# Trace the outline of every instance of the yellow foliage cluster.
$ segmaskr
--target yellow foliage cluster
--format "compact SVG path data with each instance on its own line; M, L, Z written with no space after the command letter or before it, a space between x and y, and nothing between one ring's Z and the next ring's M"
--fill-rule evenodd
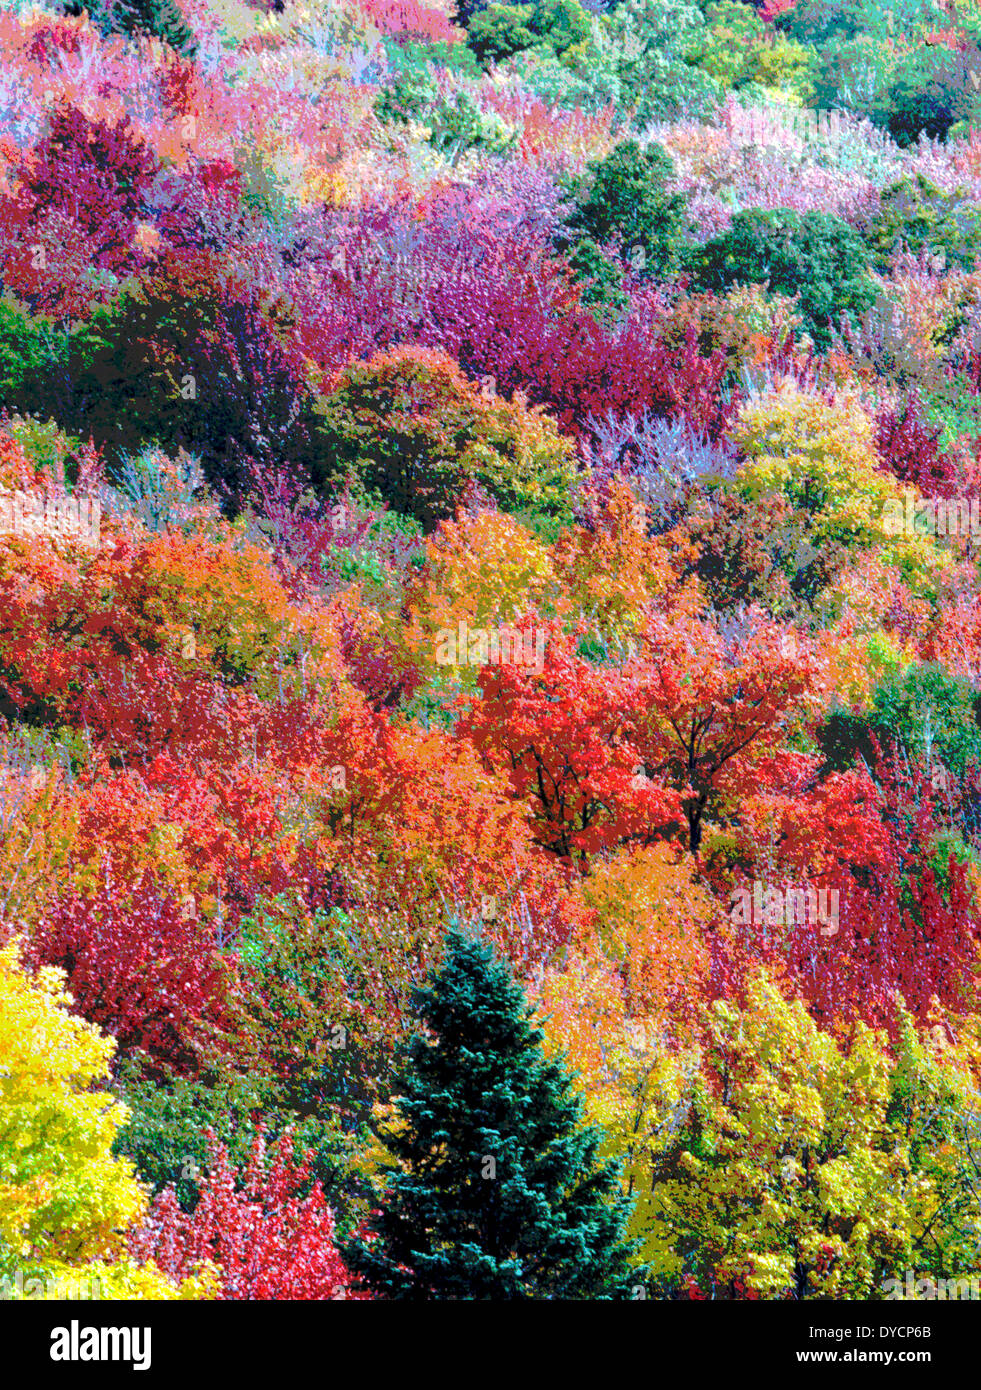
M677 1132L698 1067L698 1050L685 1041L695 999L707 967L705 933L716 911L711 895L696 882L693 860L659 845L621 854L595 868L579 890L592 918L592 925L579 931L561 963L544 970L536 996L548 1047L567 1056L578 1077L588 1119L606 1129L608 1150L622 1161L624 1186L635 1201L629 1232L644 1237L648 1224L653 1162Z
M16 758L10 760L9 740L0 731L0 917L23 924L30 922L64 864L70 841L62 822L61 775L59 769L40 766L20 766Z
M20 966L17 941L0 948L0 1273L6 1279L38 1279L53 1297L61 1285L84 1274L112 1298L170 1298L207 1296L209 1277L176 1287L151 1266L140 1269L125 1257L124 1232L143 1218L148 1200L129 1163L112 1155L111 1144L129 1112L103 1090L116 1044L93 1025L72 1015L61 971L44 967L31 979Z
M436 672L437 632L442 629L456 630L461 620L471 627L489 628L512 622L528 613L543 613L554 606L558 595L558 578L549 547L515 519L503 513L483 511L475 517L443 522L426 544L426 563L406 594L407 624L400 630L411 654L421 671ZM462 674L473 674L466 667Z
M666 552L658 541L647 538L647 513L626 482L617 479L597 512L592 527L571 526L556 543L553 551L556 570L567 593L572 612L587 619L606 634L624 636L636 631L646 610L654 600L665 595L674 576Z
M968 1154L962 1108L977 1104L976 1047L965 1042L956 1057L941 1028L925 1040L907 1017L894 1057L882 1037L858 1022L846 1045L816 1026L802 1001L787 1001L774 983L761 974L750 981L745 1008L721 1000L711 1007L704 1076L693 1091L688 1141L664 1148L657 1162L647 1210L648 1252L656 1273L679 1273L684 1244L697 1245L697 1278L704 1292L770 1298L866 1298L880 1289L882 1274L915 1266L918 1239L932 1226L935 1244L950 1241L949 1255L962 1237L950 1224ZM954 1226L977 1231L976 1201L954 1215ZM926 1143L935 1158L912 1161L911 1150Z
M677 994L697 990L707 965L702 933L716 911L712 897L696 880L692 858L659 844L623 855L596 867L581 887L585 903L596 912L596 938L604 957L619 969L623 983L626 1009L632 1014L665 1017Z
M396 643L403 642L409 658L427 675L436 673L437 632L456 629L461 621L473 628L503 627L526 615L584 620L607 638L627 638L638 630L648 607L667 594L675 577L665 546L647 536L645 511L625 482L616 481L604 502L596 504L593 526L569 525L551 547L510 514L486 511L442 523L426 544L426 562L406 592L404 613L390 615L388 636ZM465 667L454 674L466 684L473 682L474 673Z
M928 583L946 563L943 554L924 536L897 536L891 523L896 509L904 506L904 494L898 483L876 467L872 421L855 391L843 391L833 399L802 389L795 381L785 378L742 407L732 437L747 457L736 476L735 485L742 494L753 499L777 492L809 515L813 542L835 541L854 546L882 546L888 561L900 569L910 582Z
M583 1096L585 1117L604 1128L606 1151L621 1160L624 1189L634 1200L628 1233L644 1238L649 1220L649 1200L652 1187L652 1163L676 1134L698 1066L697 1051L667 1044L664 1028L656 1020L628 1015L622 984L612 967L580 951L571 953L563 968L545 971L536 999L548 1050L568 1058Z
M141 626L170 652L189 663L188 669L198 670L207 662L232 682L254 679L257 694L264 699L297 695L321 681L329 683L339 678L336 634L326 612L312 606L300 610L270 571L268 559L258 547L214 543L200 536L169 533L154 537L144 545L123 585L122 600L138 613Z

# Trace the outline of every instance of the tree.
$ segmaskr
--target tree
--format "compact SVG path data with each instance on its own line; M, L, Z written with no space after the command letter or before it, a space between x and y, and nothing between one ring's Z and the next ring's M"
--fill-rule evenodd
M221 262L211 250L166 251L143 278L132 277L71 332L66 367L71 393L64 424L83 437L90 435L103 451L113 477L119 476L125 455L139 452L152 439L171 454L180 448L199 456L207 479L236 504L248 482L248 460L275 460L305 479L322 466L310 412L311 402L301 372L276 331L288 330L288 315L277 306L262 306L253 284ZM92 197L102 196L100 184L93 180L79 186Z
M788 33L799 42L823 46L831 39L850 40L867 33L876 35L880 40L886 37L886 25L889 20L903 32L911 28L917 6L887 7L871 4L866 0L799 0L795 6L779 16L776 27ZM931 5L923 5L920 18L927 19L931 9L938 20L941 13Z
M699 852L707 817L732 795L743 795L755 782L759 760L787 745L820 696L824 678L815 647L750 610L740 618L717 629L705 621L653 614L643 635L640 655L626 664L629 698L623 705L625 735L639 752L646 776L680 791L688 827L688 849Z
M158 1269L126 1258L120 1234L143 1218L147 1198L128 1161L112 1156L111 1147L118 1128L127 1120L128 1109L99 1089L107 1081L115 1044L91 1024L71 1015L62 972L49 967L29 976L21 967L16 940L0 950L0 1185L0 1285L33 1295L32 1282L44 1296L53 1297L70 1281L89 1281L107 1297L172 1299L202 1296L211 1285L196 1278L179 1286L163 1278Z
M728 229L708 242L692 259L695 288L722 291L735 283L766 284L773 293L799 297L798 307L806 330L820 347L830 342L829 322L837 323L842 313L856 317L871 307L876 295L868 271L870 253L859 233L837 216L812 210L800 214L789 208L770 209L750 208L735 213Z
M89 118L79 107L64 99L54 103L48 116L46 134L16 168L16 194L5 195L2 214L5 231L4 288L17 294L36 310L50 309L57 319L81 318L85 300L92 295L92 273L99 271L122 277L135 268L140 258L134 251L137 230L146 205L145 201L160 170L160 160L136 130L128 115L115 122ZM69 285L57 282L55 266L61 265L62 276L74 279L69 264L60 260L60 249L68 243L87 256L90 287L70 305L63 302ZM47 270L35 267L35 250L43 247L42 268L49 257L52 263Z
M641 746L624 733L625 716L631 714L648 692L626 684L614 667L595 665L583 656L557 622L539 629L545 636L542 670L514 664L484 665L478 675L479 695L458 725L458 733L472 740L489 771L509 776L514 795L527 804L530 827L539 843L564 860L586 866L590 855L631 840L648 844L680 829L683 815L681 796L652 777L640 774Z
M468 45L485 68L506 60L515 54L538 45L551 50L560 58L570 50L581 51L590 38L589 17L577 0L540 0L533 6L492 4L471 18L468 24Z
M459 90L450 96L441 96L434 78L413 72L398 75L392 83L381 90L374 104L375 114L382 123L394 126L419 124L427 130L426 138L435 149L450 157L454 166L465 151L482 148L492 153L505 154L517 143L517 133L494 112L479 110L469 92Z
M978 97L972 81L972 55L968 52L953 51L945 46L915 49L899 61L893 79L885 91L878 92L871 105L870 115L875 124L885 128L894 141L903 149L913 145L924 135L932 140L945 139L953 127L976 118L978 110Z
M943 257L947 264L970 270L981 250L981 213L963 189L943 190L918 172L913 180L907 176L889 185L882 191L880 203L863 234L875 257L877 270L887 271L897 249L904 247L915 253L926 251Z
M576 205L565 230L557 236L557 247L565 252L576 279L583 284L583 302L627 306L621 287L623 271L609 256L614 255L643 279L665 280L678 268L684 234L684 198L667 190L675 174L674 163L659 144L641 148L635 139L622 142L603 158L591 162L572 190Z
M113 1036L124 1055L140 1048L166 1067L193 1067L229 1026L228 1001L234 975L214 951L210 931L198 917L188 917L185 905L148 870L136 883L116 880L107 870L102 886L91 895L69 891L51 898L41 913L28 957L63 970L78 1012Z
M448 934L446 961L428 988L417 991L415 1007L424 1029L411 1042L394 1103L397 1119L378 1133L394 1161L386 1165L378 1210L369 1218L365 1235L344 1246L342 1256L371 1292L393 1299L624 1298L640 1276L627 1265L632 1248L622 1237L628 1206L618 1192L617 1166L597 1161L601 1131L580 1126L582 1103L562 1062L545 1060L542 1031L530 1025L531 1012L509 972L484 945L454 930Z
M750 500L782 494L806 529L806 544L821 560L816 568L830 577L831 566L841 549L882 545L889 561L900 569L909 583L930 583L939 558L929 534L906 535L904 512L905 496L898 483L877 466L874 424L855 391L842 389L829 399L786 378L754 400L743 403L730 437L745 456L734 479L734 490Z
M816 734L826 756L828 768L843 769L862 759L870 768L877 764L877 748L886 754L900 752L930 768L935 761L960 778L971 764L981 763L981 699L966 682L956 679L941 664L916 664L887 674L875 687L870 710L858 714L844 709L832 711Z
M192 29L188 27L177 0L91 0L87 7L93 23L104 35L120 33L130 36L149 36L162 40L177 52L190 56L197 52L197 39ZM65 0L64 9L66 14L77 15L85 12L77 0Z
M479 13L474 15L468 25L468 45L482 64L487 67L505 60L517 53L534 46L537 37L529 26L530 8L491 4Z
M472 18L483 11L487 7L483 0L456 0L451 18L455 25L465 28L470 24Z
M568 520L571 512L569 497L576 479L575 450L547 415L491 393L481 394L445 352L405 345L373 356L368 362L352 362L334 377L318 406L325 473L318 481L340 493L347 484L356 492L378 493L395 512L415 517L430 534L441 520L449 518L474 484L488 491L503 507Z
M636 140L623 141L604 157L591 163L575 190L576 207L567 224L574 239L588 238L600 246L612 244L623 259L634 258L648 274L664 279L676 268L684 229L684 198L667 190L675 174L674 163L661 146L654 144L642 149Z
M846 1041L819 1029L800 1000L787 1000L765 973L749 979L744 1006L718 1000L707 1009L707 1047L682 1128L666 1141L655 1132L651 1147L659 1151L649 1202L643 1202L653 1271L670 1287L680 1280L715 1298L820 1299L873 1299L899 1270L918 1268L957 1276L974 1266L978 1217L975 1172L977 1093L970 1060L976 1041L963 1029L952 1046L950 1021L938 1012L931 1032L919 1034L905 1013L894 1062L884 1035L859 1022Z
M689 55L704 34L705 16L700 6L677 0L619 0L606 19L606 42L601 46L612 55L619 81L621 110L632 109L632 127L641 133L654 122L684 119L704 119L722 98L722 85L690 62Z

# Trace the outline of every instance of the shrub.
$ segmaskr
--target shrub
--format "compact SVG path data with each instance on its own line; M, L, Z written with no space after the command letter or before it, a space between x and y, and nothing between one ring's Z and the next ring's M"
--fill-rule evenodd
M334 1246L334 1220L318 1182L306 1196L299 1195L308 1185L310 1162L293 1157L293 1135L283 1134L267 1160L265 1135L259 1130L243 1171L235 1173L225 1146L212 1140L208 1175L202 1184L201 1198L190 1215L182 1210L172 1189L166 1189L152 1204L145 1227L131 1236L129 1249L158 1263L173 1280L184 1278L203 1265L218 1269L222 1299L289 1300L346 1298L348 1275Z
M493 396L481 396L446 354L421 348L401 348L343 370L318 408L323 453L333 461L324 483L338 491L348 482L380 497L395 510L414 517L429 531L454 512L469 485L480 484L510 510L531 509L547 515L570 515L569 493L575 477L572 446L544 415Z
M765 284L771 292L795 297L806 329L819 345L830 342L829 325L842 315L857 316L869 309L875 300L875 289L868 274L869 252L860 235L843 220L828 213L809 211L802 214L786 208L769 211L758 208L736 212L729 230L711 240L691 258L696 287L723 291L734 283Z
M354 23L369 31L376 29L386 38L395 43L409 43L436 47L438 51L461 46L462 36L441 8L429 6L419 0L357 0ZM338 6L335 12L340 23L336 26L343 34L345 20L349 26L352 22L345 13L346 7Z
M72 334L68 361L72 392L66 425L103 447L110 470L117 470L124 455L136 453L153 442L172 455L183 449L200 457L208 481L236 500L246 485L248 459L274 459L302 474L312 466L305 415L307 392L267 317L251 292L240 298L235 288L223 282L222 272L210 254L162 261L143 282L127 284L109 304L99 308Z
M711 606L719 612L733 611L748 604L757 604L779 620L808 620L817 596L836 578L847 555L841 542L812 545L808 513L792 507L780 494L751 499L709 489L703 505L693 508L685 519L684 537L695 543L695 558L691 565Z
M969 269L981 252L981 209L962 188L946 193L919 172L914 179L904 177L883 189L879 209L863 233L880 269L887 269L895 251L906 249L916 254L926 251L943 257L945 264Z
M689 293L677 299L663 321L662 332L665 343L673 347L681 347L691 326L695 331L700 352L709 355L720 350L725 353L732 377L736 378L744 364L762 364L769 359L775 346L782 347L801 321L788 298L766 292L760 286L736 284L722 297L711 293Z
M722 86L708 71L696 65L705 20L698 8L673 0L628 0L609 7L611 13L591 21L588 37L563 50L560 61L550 55L555 51L548 42L541 42L512 60L527 85L545 100L565 108L598 111L612 103L620 119L642 132L654 121L679 119L707 119L722 98Z
M876 448L884 464L900 481L911 483L925 496L954 496L959 480L954 460L943 453L938 442L942 431L941 426L926 419L924 407L918 393L914 390L909 392L894 406L884 406L876 417Z
M373 109L378 120L385 124L406 124L420 119L439 95L435 79L429 70L410 69L399 72L394 80L382 88L375 100Z
M531 8L526 6L514 6L491 4L474 16L469 25L467 44L484 67L489 67L535 45L537 38L529 26L531 21Z
M53 322L45 317L32 315L25 306L8 294L0 298L0 410L27 413L42 411L49 413L64 405L64 372L67 335L59 334Z
M527 90L551 108L593 114L624 110L624 88L617 59L608 42L603 48L597 47L595 30L590 41L583 49L572 49L560 60L540 46L524 51L511 60L511 67Z
M976 441L981 435L981 396L977 389L977 374L972 378L963 372L951 372L935 385L924 385L922 393L927 421L940 427L941 432L937 441L941 449L948 449L960 435Z
M705 120L721 100L722 88L709 74L692 65L689 56L704 27L704 17L698 8L673 0L624 0L610 15L605 39L615 56L622 86L620 109L632 110L635 129L643 130L654 121L684 118Z
M395 126L413 123L423 127L428 142L441 153L450 155L454 163L466 151L479 148L495 154L506 154L517 143L517 132L493 111L480 111L468 91L458 91L451 97L441 96L435 81L430 75L408 72L382 90L375 102L375 114L383 124Z
M963 776L970 765L981 763L981 697L964 682L955 678L939 664L909 666L884 678L875 689L868 714L833 713L818 731L819 743L825 755L827 772L844 770L861 760L874 769L877 759L873 739L887 756L898 752L927 766L935 759L956 776Z
M178 527L186 531L194 530L203 518L214 514L204 483L203 473L198 460L182 452L173 461L157 449L149 448L134 456L128 455L122 459L117 476L118 487L107 489L107 498L113 511L121 515L129 512L137 516L148 531L157 532Z
M193 32L188 26L176 0L91 0L86 7L93 23L105 35L120 33L131 36L144 35L162 40L175 50L191 57L197 52L197 42ZM68 14L82 14L82 5L71 0L64 8Z
M654 533L668 530L682 518L689 504L692 488L701 480L731 477L736 452L725 443L713 444L683 416L672 419L658 418L649 410L617 417L611 410L602 419L589 418L582 445L591 463L594 480L600 488L607 488L618 475L626 480L645 511L647 529Z
M382 41L390 72L423 72L430 66L442 68L471 77L479 77L480 69L473 52L463 42L422 42L384 37Z
M271 1139L277 1139L288 1128L293 1130L297 1153L308 1153L312 1158L311 1178L319 1181L331 1205L349 1200L352 1186L344 1171L347 1143L330 1108L303 1117L271 1078L220 1075L206 1081L176 1077L160 1080L139 1056L125 1059L118 1068L113 1091L125 1102L130 1115L115 1138L113 1153L131 1159L141 1180L148 1184L154 1197L171 1184L183 1210L192 1210L198 1199L209 1158L209 1129L227 1146L234 1168L244 1168L260 1122Z

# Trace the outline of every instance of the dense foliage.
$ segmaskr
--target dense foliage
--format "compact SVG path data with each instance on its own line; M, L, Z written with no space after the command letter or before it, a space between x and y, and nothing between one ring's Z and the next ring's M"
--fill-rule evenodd
M981 1254L979 933L981 920L981 12L967 0L576 1L250 0L18 0L0 11L0 1271L5 1297L56 1297L66 1279L99 1279L107 1297L252 1299L441 1298L884 1299L894 1283L975 1278Z

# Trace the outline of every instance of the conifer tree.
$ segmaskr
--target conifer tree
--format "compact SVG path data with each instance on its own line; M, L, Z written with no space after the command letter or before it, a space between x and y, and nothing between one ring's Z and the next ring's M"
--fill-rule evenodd
M377 1206L363 1234L349 1243L343 1256L369 1292L391 1299L626 1298L644 1275L627 1264L633 1248L623 1237L628 1204L620 1192L616 1164L596 1159L602 1132L581 1124L581 1105L565 1066L543 1054L541 1031L532 1025L529 1007L509 971L486 946L454 930L448 935L445 961L428 988L417 991L413 1006L424 1027L409 1044L393 1104L395 1118L378 1133L394 1160L384 1170Z

